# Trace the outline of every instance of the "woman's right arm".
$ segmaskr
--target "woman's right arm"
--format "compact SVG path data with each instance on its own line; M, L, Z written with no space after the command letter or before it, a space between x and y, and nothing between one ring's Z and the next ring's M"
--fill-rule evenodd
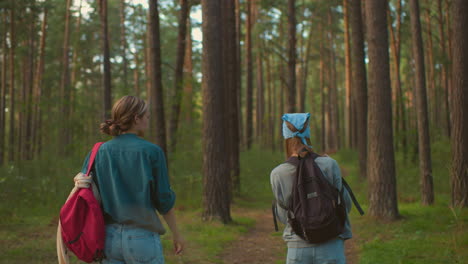
M184 245L183 240L177 227L176 221L176 217L174 211L175 198L175 194L171 188L167 171L166 161L165 156L162 150L160 150L157 158L154 165L153 174L154 179L155 177L156 191L156 198L158 202L156 204L156 208L163 217L165 221L168 225L172 233L173 237L174 249L176 254L180 254L182 252Z
M162 215L165 221L168 225L172 233L173 237L173 241L175 254L180 254L183 250L184 246L184 242L179 232L177 227L175 214L174 211L174 207L167 212L167 213Z

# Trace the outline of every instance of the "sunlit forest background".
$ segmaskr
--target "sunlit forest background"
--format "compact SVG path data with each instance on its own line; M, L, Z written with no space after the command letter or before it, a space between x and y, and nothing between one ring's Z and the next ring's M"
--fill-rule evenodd
M99 133L99 124L110 118L112 103L124 95L136 95L148 101L151 111L151 125L144 138L163 147L167 155L171 183L176 193L180 225L191 249L182 258L171 255L169 237L164 240L167 263L236 263L224 258L227 247L261 225L271 226L271 232L264 235L281 241L280 233L273 233L271 216L265 224L259 215L267 215L272 196L268 173L284 160L281 117L283 113L311 112L311 140L314 150L337 160L367 213L364 217L352 212L353 233L350 263L468 263L468 212L468 50L468 3L463 0L222 0L0 0L0 244L0 263L50 263L55 261L55 231L59 211L73 185L72 177L80 170L84 158L95 142L112 139ZM275 260L244 260L244 263L284 263L285 244L274 250L268 244L263 246Z

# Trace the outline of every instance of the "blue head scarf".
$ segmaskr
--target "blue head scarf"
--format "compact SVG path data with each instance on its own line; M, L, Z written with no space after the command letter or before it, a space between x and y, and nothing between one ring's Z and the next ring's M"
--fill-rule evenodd
M308 146L307 142L305 138L310 138L310 130L309 123L310 113L292 113L288 114L284 114L282 117L283 123L282 132L283 130L283 137L286 139L295 137L299 137L304 145ZM286 121L292 124L297 130L296 132L291 131L287 126L285 121ZM301 133L300 132L304 127L305 125L306 129Z

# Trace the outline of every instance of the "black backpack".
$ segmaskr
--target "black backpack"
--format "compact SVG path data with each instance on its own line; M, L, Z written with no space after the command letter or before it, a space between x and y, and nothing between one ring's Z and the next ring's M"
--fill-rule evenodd
M345 203L343 197L343 189L339 190L326 179L315 160L319 155L313 152L309 152L304 158L294 157L290 157L287 162L296 166L297 168L293 183L291 197L286 209L288 213L288 222L295 233L300 237L310 243L321 243L336 237L343 232L347 213ZM350 192L351 196L361 214L364 214L354 197L351 190ZM343 186L350 190L348 184L343 179ZM277 230L276 219L274 216L276 230Z

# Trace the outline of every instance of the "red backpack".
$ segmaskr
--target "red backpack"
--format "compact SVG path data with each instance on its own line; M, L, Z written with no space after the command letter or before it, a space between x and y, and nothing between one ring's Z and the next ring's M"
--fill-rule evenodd
M69 250L73 252L79 259L88 263L95 261L99 261L104 258L105 226L103 215L100 204L93 193L92 185L95 183L91 183L89 188L85 188L75 187L68 199L61 209L60 214L61 234L63 242ZM80 173L74 178L80 177L92 182L92 174L90 174L96 155L103 142L95 143L89 159L87 173L84 175Z

